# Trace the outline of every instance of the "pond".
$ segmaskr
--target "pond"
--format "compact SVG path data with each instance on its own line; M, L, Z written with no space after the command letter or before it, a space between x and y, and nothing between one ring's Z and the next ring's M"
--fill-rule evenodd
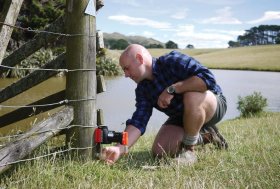
M262 96L268 99L268 104L267 111L280 111L280 100L279 96L280 90L280 72L268 72L246 71L218 70L212 70L228 101L228 110L223 120L232 119L238 117L239 113L237 107L238 96L243 96L251 95L254 91L261 92ZM106 85L107 91L97 95L97 107L103 110L105 124L112 130L120 131L124 129L126 120L130 118L135 109L135 100L134 91L136 84L128 78L122 77L114 77L106 78ZM65 88L65 78L52 78L47 81L22 94L18 97L2 103L6 105L20 105L27 104L55 92ZM167 117L166 115L154 109L153 114L148 124L147 132L153 132L158 130ZM40 119L40 115L30 119L16 123L17 127L21 127L25 125L29 125L38 119ZM0 88L3 88L15 80L7 79L0 79ZM3 107L0 111L0 116L10 111ZM3 127L0 131L2 133L10 127Z
M251 95L254 91L259 92L268 100L268 104L267 111L280 111L280 73L276 72L241 71L223 70L212 70L228 101L228 110L223 120L232 119L239 116L239 112L237 109L238 96L245 97L243 96ZM104 115L104 122L111 128L115 129L124 128L125 121L131 116L135 109L135 98L134 91L136 84L128 78L123 77L107 78L107 91L98 95L97 104L98 108L103 109ZM162 124L167 119L166 115L154 109L153 114L148 124L147 131L157 131Z

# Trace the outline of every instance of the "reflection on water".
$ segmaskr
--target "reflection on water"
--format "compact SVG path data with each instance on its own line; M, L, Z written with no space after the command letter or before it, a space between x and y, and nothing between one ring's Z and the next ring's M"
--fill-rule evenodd
M239 114L237 107L238 96L244 96L251 95L254 91L261 92L262 95L268 99L268 111L280 111L280 100L279 96L280 90L280 73L270 72L240 71L213 70L217 80L223 90L228 102L228 110L224 120L237 117ZM109 128L118 131L124 130L125 125L125 121L130 118L135 109L135 100L134 91L136 84L128 78L120 77L116 77L112 78L106 78L107 91L97 95L97 108L103 109L105 124L109 126ZM43 97L61 90L65 88L65 78L52 78L32 89L8 101L1 103L8 105L21 105L30 103ZM147 131L149 132L158 130L167 117L163 114L155 109L148 125ZM22 125L29 125L36 119L43 119L39 116L36 116L36 118L32 118L27 121L21 122L16 124L16 128L22 128ZM3 88L13 81L8 79L0 79L0 88ZM10 111L4 108L0 109L0 116ZM1 133L5 130L0 129ZM7 129L8 127L3 128Z

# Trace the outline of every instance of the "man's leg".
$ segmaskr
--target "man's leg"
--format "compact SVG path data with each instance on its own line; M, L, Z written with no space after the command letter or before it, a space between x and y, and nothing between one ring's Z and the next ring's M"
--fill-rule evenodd
M185 134L184 138L182 140L183 147L182 151L176 159L179 163L188 164L193 164L196 160L196 156L194 153L194 146L198 143L199 139L201 144L203 139L199 133L202 127L206 122L210 121L215 113L217 106L217 98L212 92L208 91L204 93L196 92L188 92L184 94L184 108L183 123Z
M164 156L167 156L174 157L179 151L180 153L182 140L185 134L184 133L184 128L176 125L167 124L169 125L163 125L160 129L154 141L152 148L152 152L154 157L156 157L160 158Z
M209 127L208 123L214 125L210 127L214 127L215 123L222 119L226 111L226 100L221 100L224 102L217 103L217 98L212 92L208 91L209 92L196 94L198 93L190 93L184 96L184 103L185 107L192 111L186 115L187 111L185 111L184 118L185 124L183 129L183 122L180 116L167 121L161 128L158 133L155 139L152 150L154 156L160 157L168 155L172 157L178 154L181 150L182 145L182 141L189 137L189 138L194 139L199 138L199 143L191 141L193 145L190 146L192 151L195 144L200 144L211 143L215 144L224 138L221 136L214 138L212 137L220 134L214 128L214 132L211 132L209 137L209 129L205 135L205 130L203 131L203 135L199 135L202 125ZM188 130L189 128L185 129L186 122L191 131ZM190 135L193 131L194 135ZM188 115L190 118L187 119ZM194 128L191 126L196 126Z

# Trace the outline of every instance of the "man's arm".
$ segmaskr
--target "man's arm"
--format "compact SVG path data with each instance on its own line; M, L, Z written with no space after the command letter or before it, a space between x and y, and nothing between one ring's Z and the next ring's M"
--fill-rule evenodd
M193 76L189 78L178 82L173 84L174 87L177 94L181 94L185 92L205 92L207 89L206 83L200 78L196 76Z
M124 154L125 152L124 146L120 144L116 144L118 145L103 148L102 150L101 159L105 161L106 163L110 164L114 164L120 157L120 156ZM128 125L125 130L127 133L128 131L128 146L129 148L134 145L141 135L141 131L132 125Z
M207 91L207 87L205 82L200 78L196 76L193 76L189 78L182 81L179 81L173 84L172 84L175 88L175 93L178 94L182 94L186 92L203 92ZM173 95L168 94L166 89L161 94L158 99L158 105L162 108L167 108L169 105L173 97Z

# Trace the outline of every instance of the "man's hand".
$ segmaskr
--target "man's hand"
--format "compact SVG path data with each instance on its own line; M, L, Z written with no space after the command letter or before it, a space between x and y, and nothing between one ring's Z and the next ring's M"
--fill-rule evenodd
M167 108L169 105L174 96L170 94L168 94L166 88L160 95L158 99L158 102L157 103L159 107L163 108Z
M116 145L103 148L101 152L100 159L104 161L108 164L111 165L115 163L121 156L123 154L127 153L123 145L119 144ZM128 146L126 147L131 147L137 141L141 135L141 133L139 129L132 125L128 125L125 130L127 133L128 131Z
M102 149L101 155L100 159L105 161L107 164L111 165L115 163L120 157L122 153L121 148L120 146L109 146L111 147L106 147Z

